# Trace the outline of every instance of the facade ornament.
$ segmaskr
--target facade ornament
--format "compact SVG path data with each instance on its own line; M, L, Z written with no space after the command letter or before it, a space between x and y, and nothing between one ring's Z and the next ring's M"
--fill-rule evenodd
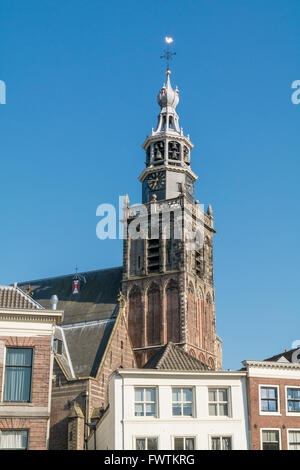
M119 294L117 300L119 304L120 307L124 307L125 305L126 299L124 295L120 289Z

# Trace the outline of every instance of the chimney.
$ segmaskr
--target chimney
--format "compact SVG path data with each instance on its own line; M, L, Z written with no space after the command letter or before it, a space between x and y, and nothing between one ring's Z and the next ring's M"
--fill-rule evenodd
M55 310L57 309L58 299L57 295L52 295L50 299L50 306L51 310Z

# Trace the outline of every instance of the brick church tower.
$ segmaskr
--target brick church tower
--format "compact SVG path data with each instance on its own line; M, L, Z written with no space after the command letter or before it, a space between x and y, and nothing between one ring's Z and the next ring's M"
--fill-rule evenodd
M216 335L213 269L213 236L215 232L211 206L205 212L198 202L194 200L194 184L197 178L190 167L190 154L193 147L189 137L184 135L176 111L179 100L178 89L173 90L170 80L170 69L166 73L166 81L158 95L157 100L161 109L156 130L152 129L151 135L147 137L143 145L146 155L145 168L139 178L142 185L142 205L130 207L128 199L125 203L123 218L125 224L123 256L123 272L122 291L126 301L126 311L129 332L139 366L143 366L160 348L169 342L173 342L204 363L212 369L221 369L222 365L221 341Z

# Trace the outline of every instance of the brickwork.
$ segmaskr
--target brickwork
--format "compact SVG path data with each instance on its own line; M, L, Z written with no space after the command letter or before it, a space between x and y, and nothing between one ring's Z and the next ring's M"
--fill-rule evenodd
M84 449L84 437L87 437L89 431L87 427L83 430L82 422L75 419L70 420L70 416L72 405L76 402L82 411L86 421L90 422L95 409L105 409L108 404L108 382L113 372L120 367L127 368L136 368L136 363L125 322L121 315L117 320L97 375L95 378L89 377L79 380L71 380L65 376L57 362L54 363L54 376L52 394L50 429L50 449L57 450L64 450L70 447L80 449ZM70 442L70 431L72 431L72 439L74 436L74 441Z
M184 349L214 369L221 369L222 365L221 343L216 340L213 276L213 221L212 217L202 213L204 220L204 244L198 251L193 249L185 242L172 238L177 220L172 219L170 231L171 238L166 240L162 237L163 229L158 215L160 207L157 201L157 239L147 240L125 239L123 247L124 274L123 279L123 291L127 301L127 315L128 327L139 366L143 365L157 349L157 346L162 346L169 341L182 345ZM194 230L197 225L201 223L196 216L200 209L196 204L187 203L185 196L181 196L171 201L164 201L160 204L188 208L191 218L184 221L184 230L188 230L192 225ZM129 226L134 220L135 216L128 207L127 218ZM150 217L153 203L147 205Z
M28 441L28 450L46 450L47 446L46 437L47 439L47 419L36 419L14 418L0 418L0 430L27 430L29 438Z
M251 434L251 446L252 450L261 450L261 429L267 428L280 429L281 445L281 450L288 450L287 435L288 429L300 429L300 416L289 416L286 412L286 386L296 386L300 388L300 380L291 380L276 378L267 378L249 377L248 382L249 406L249 419ZM275 386L279 386L280 415L276 416L271 413L268 415L264 415L260 414L259 385L263 385L263 384Z
M37 406L48 406L48 398L50 374L51 337L0 337L0 356L2 359L0 362L0 397L2 397L4 383L3 385L4 375L3 371L5 356L5 349L8 347L33 348L33 360L32 377L31 400L32 403Z
M5 352L7 347L22 348L33 348L33 356L30 404L24 404L23 407L26 407L26 413L30 414L30 410L36 410L36 407L48 408L51 355L51 337L12 337L14 336L6 337L1 336L0 340L0 394L1 400L3 400L4 382ZM20 429L29 431L29 443L28 448L31 450L45 450L47 447L47 428L48 420L47 413L44 412L44 417L37 416L28 418L1 418L1 410L6 411L5 404L0 403L0 429ZM14 414L18 412L18 406L17 404ZM13 401L10 405L14 405Z

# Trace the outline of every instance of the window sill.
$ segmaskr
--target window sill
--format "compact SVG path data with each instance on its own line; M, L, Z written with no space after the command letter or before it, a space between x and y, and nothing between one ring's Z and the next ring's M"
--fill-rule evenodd
M26 406L31 407L36 406L31 402L19 402L8 401L4 402L0 402L0 406Z
M283 415L279 412L264 412L260 411L259 414L261 416L281 416Z

